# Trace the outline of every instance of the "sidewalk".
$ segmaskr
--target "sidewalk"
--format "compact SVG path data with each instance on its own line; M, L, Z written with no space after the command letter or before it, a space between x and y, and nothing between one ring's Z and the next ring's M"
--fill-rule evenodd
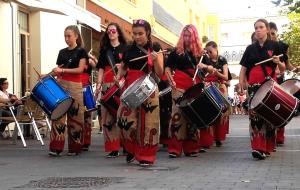
M32 140L27 140L28 148L23 148L20 139L17 145L12 145L10 140L0 140L0 190L15 189L29 190L36 189L42 190L57 189L71 190L78 189L83 190L104 189L129 190L136 189L201 189L210 190L220 189L224 190L231 189L237 190L248 189L300 189L300 117L293 119L286 128L286 142L284 146L277 148L277 152L272 154L272 156L262 161L257 161L252 158L249 145L248 122L247 116L239 115L232 115L230 121L230 133L225 143L220 148L214 147L206 153L201 153L199 157L193 158L183 157L176 159L169 159L165 149L161 149L158 153L158 157L155 166L148 168L142 168L135 162L132 164L126 164L124 155L114 159L107 159L103 150L103 139L102 134L97 134L98 129L94 129L91 150L75 157L68 157L65 151L61 157L55 158L48 156L48 138L45 138L45 146L41 147L38 141Z

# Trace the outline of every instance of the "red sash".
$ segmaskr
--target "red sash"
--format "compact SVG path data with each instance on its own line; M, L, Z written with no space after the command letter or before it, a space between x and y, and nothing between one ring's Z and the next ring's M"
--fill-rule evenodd
M192 76L194 75L195 71L194 69L188 69L187 71L190 75L190 76L186 73L180 70L177 69L176 68L175 73L173 78L176 83L176 87L182 89L186 90L191 87L193 86ZM200 77L196 77L196 83L198 83L202 81L198 78Z

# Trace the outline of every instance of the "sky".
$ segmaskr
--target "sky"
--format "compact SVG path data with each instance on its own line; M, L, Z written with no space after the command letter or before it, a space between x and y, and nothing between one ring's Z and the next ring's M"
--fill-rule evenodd
M268 15L277 15L280 8L275 6L271 1L272 0L203 0L206 4L209 11L218 13L220 18L222 19L231 18L244 17L248 17L252 15L254 16L258 16L262 17Z

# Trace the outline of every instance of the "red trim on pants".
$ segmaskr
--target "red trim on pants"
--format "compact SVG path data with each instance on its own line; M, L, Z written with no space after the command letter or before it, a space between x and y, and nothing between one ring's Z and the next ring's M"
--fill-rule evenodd
M185 154L194 153L198 153L199 151L199 139L198 141L190 140L177 140L176 136L171 137L173 138L169 138L168 145L168 152L170 153L174 153L179 156L181 155L182 151L182 149Z
M105 141L105 152L119 151L121 142L120 141L118 138L117 140L109 141Z
M214 140L223 141L226 139L226 133L227 131L226 122L222 123L220 123L220 121L213 127L214 135Z
M284 133L285 135L285 127L281 127L277 129L276 143L284 143L285 137Z
M210 128L207 129L205 128L201 129L200 130L200 139L199 143L200 147L204 147L208 148L213 145L213 141L214 139Z
M259 151L266 152L267 150L267 139L266 139L264 134L260 133L255 129L253 129L253 134L251 138L252 138L251 141L251 146L253 150L257 150Z
M154 163L156 159L156 155L158 148L158 146L157 145L151 146L142 146L136 145L135 153L135 157L137 161L147 161L153 163Z

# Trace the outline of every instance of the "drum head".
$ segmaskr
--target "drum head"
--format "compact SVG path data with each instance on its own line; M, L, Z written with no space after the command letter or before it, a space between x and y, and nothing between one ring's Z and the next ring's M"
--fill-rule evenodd
M67 98L69 99L66 99L60 103L58 105L53 111L50 116L51 120L56 120L63 116L70 108L72 105L74 101L72 98Z
M148 75L145 75L141 77L136 80L122 93L121 98L122 99L130 94L134 92L138 89L139 89L141 85L147 76Z
M189 103L193 101L196 97L200 96L203 91L204 87L204 84L203 83L199 83L191 87L185 92L184 92L183 96L179 98L179 102L178 103L179 107L185 106Z
M270 81L267 81L261 85L254 95L254 96L251 101L250 106L251 110L252 109L258 106L263 100L271 90L273 87L275 83L273 80L268 80Z
M296 94L300 89L300 80L296 79L291 79L284 81L280 86L287 92L291 94L292 95Z

